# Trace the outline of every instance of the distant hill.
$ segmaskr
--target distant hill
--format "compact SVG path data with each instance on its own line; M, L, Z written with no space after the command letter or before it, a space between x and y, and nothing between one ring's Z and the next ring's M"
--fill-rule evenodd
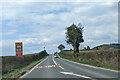
M92 49L94 50L101 50L114 49L120 49L120 44L102 44L104 45L97 46Z

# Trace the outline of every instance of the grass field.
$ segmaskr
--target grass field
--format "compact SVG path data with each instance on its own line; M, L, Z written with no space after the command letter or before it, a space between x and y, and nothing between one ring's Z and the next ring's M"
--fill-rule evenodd
M38 53L28 55L18 56L2 56L2 77L3 79L8 78L18 78L19 76L23 74L30 69L36 64L40 62L42 60L47 56L48 56L47 52L45 50L43 51L42 51Z
M47 57L45 57L39 60L35 61L34 61L25 66L15 69L13 69L9 71L5 74L2 75L3 80L5 78L18 78L19 77L28 71L33 67L44 59Z
M116 55L118 51L111 51L110 49L110 51L94 50L96 51L92 50L90 51L79 51L81 52L77 53L77 57L75 59L73 56L73 51L63 51L59 53L59 56L65 59L66 59L76 62L86 64L93 65L94 66L106 68L116 70L120 70L120 68L118 66L118 56ZM81 59L79 62L79 57Z

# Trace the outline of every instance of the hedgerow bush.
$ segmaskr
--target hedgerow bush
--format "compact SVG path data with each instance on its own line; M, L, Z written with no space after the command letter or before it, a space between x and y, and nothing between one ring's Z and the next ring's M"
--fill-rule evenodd
M68 58L72 60L72 59L76 59L80 58L84 60L88 60L89 61L102 63L111 67L113 66L114 67L118 67L119 69L119 64L120 54L120 50L118 49L112 49L108 50L91 50L83 51L79 51L79 53L76 53L76 56L78 57L74 58L73 55L73 51L65 51L65 50L59 53L61 54Z
M39 53L29 55L17 56L2 56L2 74L7 73L5 72L11 71L17 68L23 67L23 66L27 65L32 62L40 59L48 55L46 51L42 51Z

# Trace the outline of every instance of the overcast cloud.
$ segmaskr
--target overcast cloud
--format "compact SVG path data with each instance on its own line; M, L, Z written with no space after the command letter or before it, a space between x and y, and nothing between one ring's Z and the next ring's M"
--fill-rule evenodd
M64 44L67 50L68 49L72 49L71 45L67 45L65 41L66 40L65 36L66 28L73 24L73 23L77 25L80 22L84 27L84 31L83 35L85 40L83 44L82 42L82 47L89 45L92 48L98 45L108 43L117 43L118 39L118 3L116 2L4 2L0 8L0 11L2 11L2 40L0 44L2 44L2 55L7 55L7 56L11 55L15 55L15 50L14 46L16 41L22 41L24 44L24 54L39 52L39 51L43 50L44 42L46 47L47 52L51 54L52 53L56 51L58 51L57 46L60 44Z

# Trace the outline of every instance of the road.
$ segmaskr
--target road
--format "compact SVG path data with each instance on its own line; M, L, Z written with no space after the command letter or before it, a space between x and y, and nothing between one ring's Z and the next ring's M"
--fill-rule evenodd
M89 66L77 63L70 61L60 58L54 58L54 56L53 55L49 55L47 58L33 68L27 73L20 78L82 78L96 80L96 78L118 78L118 72L116 71L109 70L103 69L96 67Z

